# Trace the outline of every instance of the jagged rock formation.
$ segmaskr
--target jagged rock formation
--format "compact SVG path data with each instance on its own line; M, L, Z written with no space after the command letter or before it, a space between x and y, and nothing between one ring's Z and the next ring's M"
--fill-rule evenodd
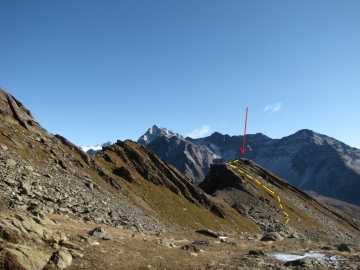
M360 205L360 198L358 194L360 190L360 150L349 146L328 136L322 135L309 130L301 130L294 134L280 139L272 139L260 133L256 134L248 134L246 138L247 150L244 156L250 159L304 190L312 190L321 195L338 199L353 204ZM208 137L197 139L188 138L180 139L176 137L165 137L158 132L158 137L146 145L151 150L184 173L196 183L200 183L208 172L210 164L217 163L222 160L233 160L239 155L243 136L235 136L223 135L217 132Z
M0 113L5 121L12 123L16 123L19 124L28 130L35 133L40 134L46 134L46 132L35 120L31 114L29 110L28 110L17 100L11 95L7 93L7 92L0 88Z
M145 134L141 136L138 140L138 143L145 146L152 142L156 138L164 136L164 137L169 138L174 136L179 138L183 138L182 136L178 134L164 128L161 128L156 125L153 125L153 127L149 128Z

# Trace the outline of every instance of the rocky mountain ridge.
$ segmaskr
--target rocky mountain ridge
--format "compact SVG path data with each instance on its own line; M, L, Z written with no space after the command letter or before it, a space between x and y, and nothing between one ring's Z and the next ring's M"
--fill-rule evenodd
M214 188L206 193L183 174L144 146L130 140L117 142L104 148L92 157L60 135L52 135L39 125L28 110L10 94L0 88L0 207L1 211L0 234L0 268L9 269L96 269L100 265L105 269L112 269L120 265L129 268L143 269L153 265L160 269L181 267L185 269L204 268L214 269L223 268L233 269L239 266L265 268L282 267L283 263L270 258L257 259L254 254L283 250L288 247L299 250L316 246L311 241L324 245L328 243L333 250L329 254L340 252L337 247L344 243L355 253L347 257L346 262L328 264L340 266L356 261L360 224L349 217L325 206L304 195L290 184L248 160L218 164L220 170L211 170L209 180ZM234 169L243 169L250 176L262 182L280 194L291 220L284 220L282 211L276 209L278 202L276 197L256 188ZM105 233L106 237L95 242L89 231ZM105 227L117 236L114 240L100 226ZM276 241L277 245L266 245L267 241ZM239 258L239 250L248 254ZM176 238L164 238L162 234L171 235ZM239 195L245 195L244 200L239 202ZM323 264L310 261L317 267ZM180 235L187 235L191 240L185 239ZM249 245L257 249L248 251ZM229 242L219 242L227 238Z
M154 151L158 156L174 166L182 172L189 178L193 180L195 183L199 183L208 174L210 165L216 161L220 160L220 156L215 154L205 146L200 146L193 143L183 138L175 136L169 137L161 136L152 140L146 147Z
M107 147L95 156L88 155L78 147L60 135L52 135L40 126L25 107L11 95L0 88L0 115L1 119L0 130L0 160L1 172L0 193L2 200L10 209L19 210L27 210L36 207L45 212L66 215L82 220L126 229L159 231L173 230L174 219L178 221L177 225L194 227L195 223L181 217L179 209L187 208L189 212L203 220L207 227L215 229L217 225L211 223L213 217L226 215L223 225L229 222L234 212L224 204L214 201L188 179L173 167L154 155L152 151L132 141L118 141L114 144ZM158 199L152 193L162 194ZM239 224L244 223L239 219Z
M300 130L294 134L280 139L272 139L260 133L247 135L246 151L244 157L250 159L280 176L301 189L314 191L321 195L333 198L360 206L360 198L357 194L360 190L360 151L330 137L308 130ZM196 183L200 183L209 171L209 165L224 160L233 160L239 155L242 144L243 136L235 136L223 135L216 132L209 136L197 139L185 138L179 143L177 139L159 137L153 140L146 146L162 158L179 169ZM188 148L192 149L189 154ZM181 162L176 163L177 159ZM181 164L189 164L184 166Z

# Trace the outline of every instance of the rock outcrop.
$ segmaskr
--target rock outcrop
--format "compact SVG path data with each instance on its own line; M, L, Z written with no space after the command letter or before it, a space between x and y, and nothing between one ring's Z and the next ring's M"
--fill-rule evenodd
M2 217L0 224L0 269L18 269L35 270L42 269L48 265L53 265L58 268L63 269L71 265L72 259L72 253L82 256L80 252L84 250L75 244L70 242L60 229L52 230L49 226L56 227L56 223L47 217L43 212L36 211L31 214L22 213L16 214L12 218Z

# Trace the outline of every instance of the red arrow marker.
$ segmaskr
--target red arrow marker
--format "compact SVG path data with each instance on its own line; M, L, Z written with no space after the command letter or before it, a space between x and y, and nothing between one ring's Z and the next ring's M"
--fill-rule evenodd
M240 149L242 153L243 154L244 154L246 150L245 146L246 138L246 129L248 114L248 108L246 108L246 115L245 122L244 133L243 144L241 149Z

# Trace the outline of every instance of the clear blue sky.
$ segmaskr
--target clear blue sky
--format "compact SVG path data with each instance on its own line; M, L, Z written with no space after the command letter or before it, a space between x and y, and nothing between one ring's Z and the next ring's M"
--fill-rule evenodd
M112 140L138 139L153 124L165 127L184 136L198 130L198 136L204 136L216 131L231 135L243 135L246 106L249 110L247 131L251 134L260 132L272 138L282 138L305 128L333 137L360 149L360 1L318 0L296 1L214 1L210 0L114 1L0 0L0 86L18 99L29 109L40 124L50 132L64 136L77 145L85 146Z

